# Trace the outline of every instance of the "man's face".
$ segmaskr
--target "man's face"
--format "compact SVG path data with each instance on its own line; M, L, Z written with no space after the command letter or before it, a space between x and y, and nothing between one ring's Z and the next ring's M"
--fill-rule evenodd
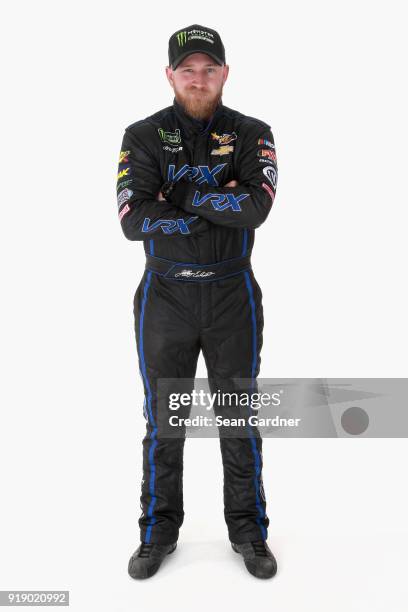
M209 119L214 112L222 96L223 86L227 78L230 66L226 65L221 66L214 61L211 57L203 53L193 53L185 58L174 71L171 67L166 67L166 74L170 84L174 90L176 100L181 104L189 115L197 119Z

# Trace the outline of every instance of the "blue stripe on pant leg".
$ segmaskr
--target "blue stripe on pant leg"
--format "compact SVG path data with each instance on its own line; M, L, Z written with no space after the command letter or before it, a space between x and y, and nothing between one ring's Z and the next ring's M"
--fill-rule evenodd
M155 477L156 473L156 467L154 461L154 451L157 445L157 438L156 440L157 429L152 411L152 394L150 384L147 376L144 352L144 319L148 290L150 286L151 282L152 273L148 271L144 288L139 325L139 346L141 374L147 391L147 398L145 398L147 405L148 422L153 428L150 435L151 443L148 456L150 473L149 484L149 491L151 499L148 509L147 516L151 520L147 529L145 539L147 543L150 541L152 528L156 520L153 513L155 503L157 498L154 494Z
M251 445L255 463L255 472L254 483L256 498L256 505L259 515L257 522L261 531L263 540L267 539L267 533L265 528L261 521L265 516L265 512L260 502L259 491L260 493L259 479L261 468L261 463L258 449L257 449L255 437L248 423L248 428L250 433ZM248 272L244 272L251 310L252 334L252 354L251 377L251 384L252 388L255 388L255 378L257 363L257 338L256 309L253 294L253 290Z
M157 428L155 428L151 436L152 442L149 453L149 465L150 469L149 490L151 497L151 501L148 508L147 517L151 519L148 527L146 531L145 542L150 542L152 528L156 520L153 514L154 507L157 498L154 494L154 489L156 468L154 462L154 451L157 445L157 439L153 436L155 436L157 432Z

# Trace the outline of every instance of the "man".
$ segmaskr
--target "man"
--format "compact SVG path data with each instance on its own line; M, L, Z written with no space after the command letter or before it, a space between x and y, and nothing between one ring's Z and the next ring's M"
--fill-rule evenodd
M251 269L250 256L254 241L254 230L266 220L275 196L277 171L274 141L269 125L224 106L222 102L223 86L228 76L224 47L218 33L207 27L193 25L173 33L169 41L169 65L165 72L175 95L172 105L126 128L121 151L117 184L119 216L124 234L129 240L143 240L146 257L146 269L135 296L135 327L140 369L145 391L144 414L147 422L143 448L142 515L139 520L141 544L129 561L129 574L134 578L148 578L157 571L164 557L175 550L183 517L182 479L184 438L161 438L158 432L157 380L167 378L194 379L199 351L203 351L212 391L234 389L234 379L249 379L254 390L259 369L263 325L262 294ZM219 434L224 472L224 494L225 516L232 548L243 556L247 569L258 578L270 578L277 572L276 560L266 543L268 520L262 480L262 442L257 430L252 429L247 436L229 437Z

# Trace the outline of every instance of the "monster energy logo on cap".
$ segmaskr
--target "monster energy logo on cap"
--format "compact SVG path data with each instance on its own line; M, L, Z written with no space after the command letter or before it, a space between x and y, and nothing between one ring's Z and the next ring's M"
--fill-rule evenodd
M187 34L186 31L182 31L182 32L177 33L177 38L178 44L179 46L183 46L186 42L187 38Z
M223 44L219 35L216 31L206 27L195 24L177 31L169 38L169 63L174 71L177 67L185 58L194 53L203 53L209 55L214 61L220 65L225 64L225 50Z

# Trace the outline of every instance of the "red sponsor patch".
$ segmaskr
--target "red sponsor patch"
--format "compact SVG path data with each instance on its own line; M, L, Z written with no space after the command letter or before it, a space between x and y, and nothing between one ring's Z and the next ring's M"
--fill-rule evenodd
M127 203L120 212L119 215L119 220L121 220L126 213L131 209Z
M274 195L273 191L269 185L265 183L262 183L262 186L265 190L270 195L272 202L273 203L275 195Z
M264 157L272 160L276 162L276 152L268 149L262 149L257 152L257 156L262 157Z

